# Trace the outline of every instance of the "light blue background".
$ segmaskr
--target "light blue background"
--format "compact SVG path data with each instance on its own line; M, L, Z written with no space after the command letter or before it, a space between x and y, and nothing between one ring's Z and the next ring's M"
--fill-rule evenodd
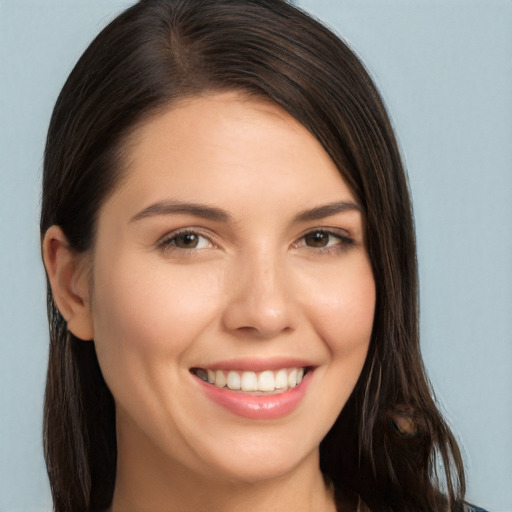
M409 172L417 222L421 286L422 338L425 361L442 406L461 443L469 475L469 498L495 512L512 511L512 74L512 1L506 0L305 0L298 3L316 14L347 39L368 66L388 104ZM47 351L44 275L39 260L38 227L40 175L45 134L55 99L71 67L94 35L120 10L132 2L117 0L0 0L0 213L1 223L0 282L1 340L0 355L0 512L44 512L51 508L41 449L41 413Z

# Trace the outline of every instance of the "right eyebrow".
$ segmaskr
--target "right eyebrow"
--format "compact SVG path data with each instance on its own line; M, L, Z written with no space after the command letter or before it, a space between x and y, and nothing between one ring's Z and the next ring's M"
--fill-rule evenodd
M187 214L219 222L232 222L232 217L226 211L219 208L197 203L193 203L174 201L161 201L152 204L140 211L131 218L130 222L138 221L153 216L175 214Z

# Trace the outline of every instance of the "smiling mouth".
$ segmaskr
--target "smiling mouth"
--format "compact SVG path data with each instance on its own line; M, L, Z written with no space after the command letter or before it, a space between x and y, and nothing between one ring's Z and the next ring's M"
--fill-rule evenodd
M216 370L200 368L193 368L189 371L200 379L219 388L229 390L247 393L262 394L275 394L282 393L299 385L310 368L306 367L295 368L285 368L274 370L266 370L259 372L252 371L224 370Z

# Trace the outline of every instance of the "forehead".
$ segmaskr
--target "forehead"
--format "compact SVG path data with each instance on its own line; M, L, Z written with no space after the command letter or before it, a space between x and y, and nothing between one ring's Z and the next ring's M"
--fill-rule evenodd
M145 122L133 132L126 154L123 185L115 195L140 208L151 202L172 198L183 201L198 201L204 203L219 203L226 208L232 207L255 212L299 201L317 203L320 195L322 202L353 200L353 196L334 163L314 136L296 120L279 107L265 100L235 93L221 93L187 99Z

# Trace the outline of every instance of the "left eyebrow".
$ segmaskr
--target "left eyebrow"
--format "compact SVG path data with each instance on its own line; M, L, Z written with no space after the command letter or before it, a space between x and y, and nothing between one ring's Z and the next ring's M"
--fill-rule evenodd
M342 201L340 202L335 202L313 208L302 212L297 215L294 220L296 222L301 222L318 220L338 214L347 211L357 211L361 212L362 208L357 204L353 202L348 202Z

